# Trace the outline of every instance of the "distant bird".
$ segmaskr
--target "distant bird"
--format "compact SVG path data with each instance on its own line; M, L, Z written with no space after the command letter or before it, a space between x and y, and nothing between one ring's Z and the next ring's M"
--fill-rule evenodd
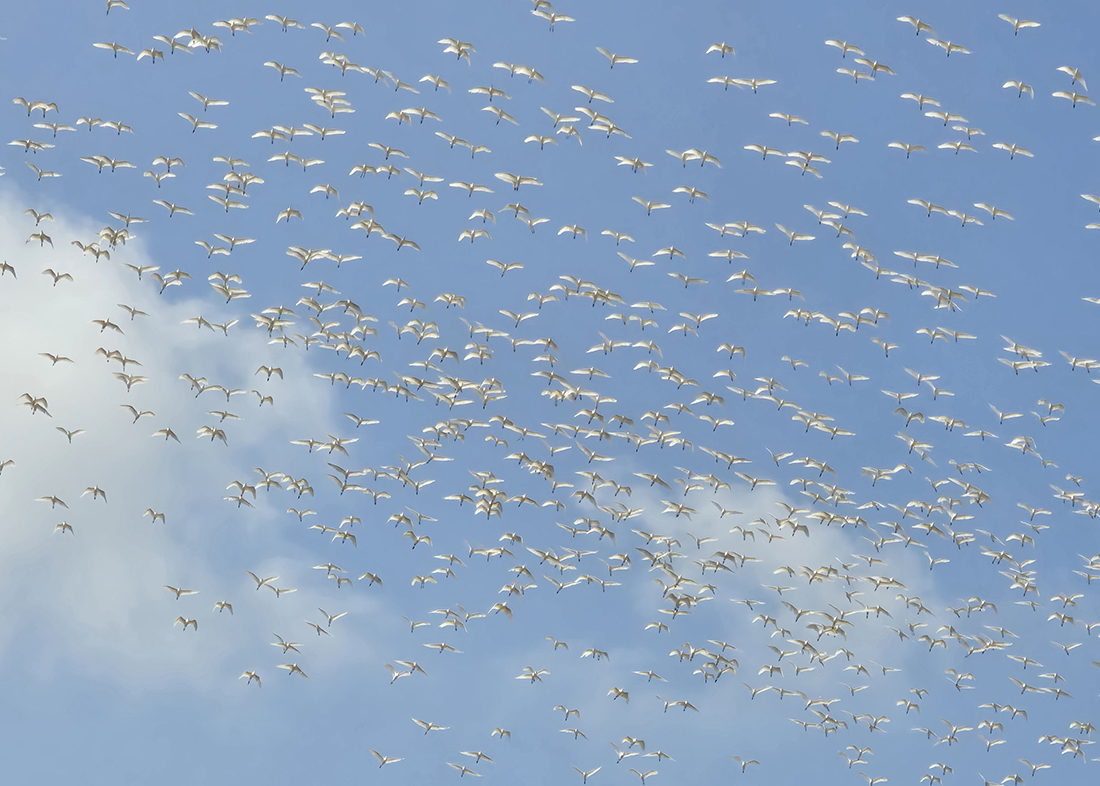
M1014 31L1014 35L1017 35L1021 29L1034 28L1040 27L1040 23L1034 21L1017 19L1007 14L999 14L998 17L1013 26Z
M635 64L639 62L636 58L615 54L602 47L596 46L597 51L609 60L610 60L612 70L616 64Z

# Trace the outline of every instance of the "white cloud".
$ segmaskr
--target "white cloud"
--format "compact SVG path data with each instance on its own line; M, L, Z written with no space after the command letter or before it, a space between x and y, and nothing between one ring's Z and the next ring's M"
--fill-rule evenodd
M201 312L213 322L233 317L196 297L205 283L191 282L189 297L171 303L120 263L155 265L138 238L97 264L68 245L68 240L96 235L88 220L60 217L47 227L56 248L22 245L28 222L14 197L0 202L0 240L19 276L0 279L0 329L7 343L5 374L0 375L0 460L15 459L0 477L6 525L0 530L0 594L17 599L0 625L0 646L44 678L56 670L102 667L128 685L175 675L201 683L228 661L239 662L248 641L265 641L285 618L297 619L323 605L324 572L309 570L312 556L262 519L283 513L285 497L256 501L257 511L237 511L233 503L220 501L230 480L253 482L254 447L262 435L277 447L268 470L294 456L286 435L331 431L332 413L301 384L312 375L300 354L267 345L267 335L244 322L224 336L180 322ZM276 405L259 408L256 396L235 396L229 404L207 393L197 398L179 374L209 375L211 382L271 391ZM241 563L284 576L281 586L296 586L299 592L277 599L267 591L255 595ZM114 375L122 366L95 354L100 346L141 362L125 370L148 379L129 390ZM14 647L12 641L31 625L50 631L56 647ZM261 533L270 559L257 565L235 552ZM282 366L287 381L266 383L252 373L266 357ZM205 423L225 428L229 445L196 438L196 429ZM47 399L49 416L17 404L23 393ZM76 279L53 284L38 272L47 265ZM175 600L164 584L201 590L200 594ZM198 633L171 624L180 615L200 621ZM348 591L340 596L352 608L366 608L370 602ZM243 419L220 422L207 411L229 409ZM233 602L235 615L211 613L218 599ZM156 414L135 422L122 403ZM170 426L182 443L149 436ZM109 319L124 331L99 330L92 319ZM108 501L81 494L91 485L104 489ZM128 304L149 314L131 319L117 304ZM33 500L54 495L65 501L67 508ZM342 636L336 650L356 646L357 637ZM143 515L147 508L166 514L166 524ZM56 427L85 430L68 440ZM43 351L73 359L52 364ZM53 531L61 521L73 526L73 533Z

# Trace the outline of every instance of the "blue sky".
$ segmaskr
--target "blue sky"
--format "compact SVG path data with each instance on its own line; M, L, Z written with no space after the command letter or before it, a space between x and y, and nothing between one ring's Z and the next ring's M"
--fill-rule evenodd
M0 232L10 270L0 277L0 329L6 337L0 400L0 542L0 649L12 778L163 781L371 776L378 783L458 777L464 764L484 779L561 783L599 767L593 783L733 778L745 783L911 781L925 776L998 782L1015 773L1085 784L1095 779L1087 739L1095 717L1098 547L1093 517L1096 374L1063 358L1097 358L1094 254L1096 107L1052 95L1087 91L1060 66L1093 78L1092 9L1085 4L696 4L679 13L657 3L559 5L553 32L529 2L326 4L288 8L202 2L170 7L134 0L129 10L97 3L26 4L7 16L0 49L9 101L1 116L10 145L0 157ZM256 176L230 212L209 199L230 170L214 156L244 159L232 171ZM859 65L825 40L847 41L893 71L862 81L836 71ZM174 51L153 39L191 30L220 39L221 51ZM480 484L511 500L489 517L451 499ZM368 235L336 211L365 202L382 228ZM354 112L332 115L305 90L338 91ZM260 482L259 467L279 483L236 504L232 484ZM359 22L365 32L327 41L316 23ZM165 51L163 62L94 47L110 42ZM670 756L615 758L628 736ZM467 387L449 407L450 378L504 393L483 401ZM371 468L348 481L389 497L341 490L327 475ZM100 232L130 215L130 240L111 247ZM593 129L581 110L599 111L625 134ZM254 240L212 256L195 241L226 247L215 235ZM228 302L205 282L218 273L240 292ZM833 201L867 213L818 221ZM570 117L580 139L563 134L543 109ZM533 66L546 80L533 82L494 63ZM253 136L277 125L297 128L292 141ZM214 24L233 16L263 21L246 32ZM253 316L292 309L270 334ZM412 108L439 116L405 123L386 117ZM469 62L445 50L445 37L470 44ZM1041 23L1015 35L1000 13ZM133 133L76 123L82 117L129 125ZM183 159L157 185L158 157ZM774 79L756 90L709 80ZM424 669L389 684L399 660ZM304 267L287 250L326 251ZM847 637L818 632L842 614ZM435 132L489 148L474 155ZM497 173L536 178L515 191ZM423 341L397 329L435 323ZM1001 86L1012 79L1033 86L1034 98ZM90 156L134 164L98 171ZM693 148L721 164L670 156ZM152 276L190 275L162 291ZM198 394L183 374L220 386ZM302 21L284 34L272 12ZM965 46L949 57L929 37ZM71 241L109 251L98 262ZM612 65L596 48L638 60ZM764 231L715 232L743 221ZM918 36L903 14L934 26ZM346 133L304 135L306 123ZM371 750L403 760L380 768ZM204 108L189 93L229 102ZM550 391L588 391L555 403ZM552 481L527 464L552 463ZM565 558L560 572L535 552ZM257 588L248 570L283 590ZM268 60L299 70L282 79ZM856 137L838 147L823 131ZM398 173L348 174L363 165ZM425 734L414 718L448 728ZM284 655L274 636L301 644ZM537 226L515 220L517 201ZM607 95L591 103L574 85ZM779 226L814 239L791 242Z

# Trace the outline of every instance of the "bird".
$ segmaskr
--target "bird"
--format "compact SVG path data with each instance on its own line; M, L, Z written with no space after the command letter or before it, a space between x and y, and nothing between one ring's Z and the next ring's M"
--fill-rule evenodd
M764 161L769 154L776 155L783 155L782 151L763 145L752 144L744 146L744 149L761 153Z
M229 102L225 100L212 98L189 90L190 95L202 104L205 112L210 106L228 106Z
M86 433L85 429L80 429L68 430L59 426L55 429L61 432L65 435L69 444L72 444L72 437L81 434Z
M977 152L975 148L965 142L959 141L954 142L948 142L942 143L937 147L940 149L949 149L954 150L956 156L962 151Z
M922 32L934 32L932 27L928 24L917 18L910 16L897 17L897 21L905 22L911 25L915 28L917 37Z
M301 78L301 73L296 69L276 61L270 60L263 63L264 67L269 67L279 72L280 76L280 82L284 81L286 75L289 74Z
M112 52L114 58L117 59L118 53L122 52L126 54L134 54L133 51L122 45L117 42L103 43L98 42L93 44L94 47L110 51Z
M1005 211L986 203L982 202L983 203L974 203L974 207L977 207L989 213L995 221L998 216L1008 219L1011 221L1015 220L1012 215Z
M635 64L639 62L636 58L615 54L602 47L597 46L596 50L610 61L612 70L616 64Z
M875 81L875 75L868 73L868 71L862 71L857 68L837 68L836 73L851 77L856 83L858 85L860 79L867 79L871 81Z
M635 196L631 199L646 208L647 215L652 215L653 210L657 210L671 208L672 204L642 199L644 198Z
M582 770L574 765L573 769L579 773L582 777L582 784L587 784L587 778L597 773L601 768L600 766L590 770Z
M906 151L906 158L909 159L912 152L927 152L927 150L924 146L917 144L911 144L899 142L890 142L887 147L900 149Z
M379 761L379 768L380 768L388 764L396 763L404 760L404 757L388 757L381 754L377 751L371 748L370 751L375 758Z
M842 54L842 58L846 58L847 52L853 52L859 55L864 55L864 51L857 46L846 41L839 41L835 39L830 39L825 41L826 45L840 49Z
M460 777L464 777L467 773L477 777L481 777L478 773L464 765L448 762L448 765L460 772Z
M735 755L731 758L740 766L742 773L745 773L748 766L753 765L760 765L760 762L754 759L749 759L747 760Z
M430 722L414 718L412 719L414 723L424 729L425 736L432 731L445 730L449 728L449 727L440 726Z
M178 115L192 125L192 133L196 132L200 129L216 129L217 125L208 121L204 121L189 114L190 113L179 112Z
M733 80L733 83L745 87L750 87L755 95L758 91L758 87L776 84L776 80L764 78L741 78Z
M1081 94L1074 91L1055 91L1052 95L1055 97L1070 100L1073 108L1079 103L1095 106L1095 102L1085 94Z
M258 591L261 587L270 586L270 583L279 579L279 576L272 576L261 579L258 575L250 571L246 570L245 572L256 582L256 588Z
M1008 151L1010 155L1010 159L1013 159L1016 155L1020 155L1028 157L1035 157L1030 151L1015 144L1003 143L994 143L993 148Z
M835 142L835 149L839 150L842 143L847 142L858 143L859 140L851 134L840 134L827 130L822 130L820 134L831 139Z
M945 49L948 59L953 52L958 52L964 54L971 54L971 51L962 46L949 41L945 41L937 38L926 38L927 42L933 45Z
M322 609L318 609L327 620L328 627L331 627L332 622L342 617L347 615L348 612L342 612L335 614L330 614Z
M613 99L606 95L593 89L583 85L572 85L572 89L583 94L588 99L588 103L592 103L593 99L608 103L614 103ZM555 126L560 122L578 122L579 118L564 119L543 108L543 111L555 119Z
M1034 21L1017 19L1007 14L999 14L998 17L1012 26L1014 30L1014 36L1018 36L1019 31L1022 29L1041 27L1040 23Z
M47 268L42 271L43 275L49 276L52 280L54 287L61 281L74 281L74 280L71 274L62 272L55 271L51 268Z
M163 207L169 211L169 218L173 217L177 213L188 215L193 215L192 211L182 206L158 199L152 202Z
M1083 90L1087 91L1087 85L1083 77L1079 68L1068 66L1059 66L1056 70L1071 76L1071 86L1080 83Z
M782 225L777 223L775 226L789 239L789 245L793 246L793 244L796 240L801 241L810 241L815 239L814 236L799 233L789 230Z
M855 58L854 62L869 68L872 76L874 76L881 71L882 72L891 75L896 75L894 71L888 66L878 61L873 61L863 57L859 58Z

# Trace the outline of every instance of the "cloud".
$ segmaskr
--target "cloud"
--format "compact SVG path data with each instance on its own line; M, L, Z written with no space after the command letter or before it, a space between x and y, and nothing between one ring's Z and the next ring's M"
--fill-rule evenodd
M268 444L269 468L296 466L287 436L335 431L329 402L312 397L306 383L313 373L302 354L270 346L239 309L211 307L199 281L189 283L185 297L169 300L158 295L146 272L141 280L121 262L137 266L157 265L139 237L97 263L69 245L69 239L94 237L99 230L89 220L54 210L57 220L48 225L53 251L24 242L29 222L11 193L0 202L0 241L19 277L0 279L0 327L8 344L5 373L0 375L0 460L15 460L0 474L5 526L0 530L0 592L13 600L0 625L0 649L44 680L57 671L105 667L121 684L142 684L172 674L196 683L240 660L247 643L269 639L269 632L291 613L318 617L315 606L325 606L324 572L308 570L310 554L282 529L260 523L277 512L283 515L284 499L255 501L258 510L238 513L234 504L222 500L232 479L254 484L253 467L260 443ZM205 376L227 387L259 388L276 403L260 407L256 395L197 397L180 373ZM298 592L278 599L266 590L257 594L240 563L296 581ZM215 322L245 317L227 336L181 322L200 313ZM97 349L117 350L137 363L127 363L124 373L139 377L129 391L118 376L121 364L107 360ZM238 552L261 534L271 557L251 563ZM268 383L252 373L261 361L282 366L285 379ZM195 437L203 424L224 429L228 444ZM48 413L18 405L23 394L45 399ZM164 585L198 589L200 594L176 600ZM200 621L198 633L172 625L176 616ZM38 272L46 266L75 279L56 282ZM235 613L212 614L213 602L228 599ZM344 593L349 608L367 608L371 601ZM181 442L149 435L169 426ZM232 410L241 420L220 420L211 410ZM355 647L357 637L343 637L336 650ZM126 304L148 315L131 318L118 304ZM102 329L91 320L109 320L122 330ZM104 489L107 501L85 492L89 486ZM55 494L66 506L34 501ZM136 420L124 405L152 414ZM165 523L144 514L148 508L165 515ZM84 430L70 439L57 429ZM72 358L54 363L43 352ZM73 532L54 530L63 521Z

